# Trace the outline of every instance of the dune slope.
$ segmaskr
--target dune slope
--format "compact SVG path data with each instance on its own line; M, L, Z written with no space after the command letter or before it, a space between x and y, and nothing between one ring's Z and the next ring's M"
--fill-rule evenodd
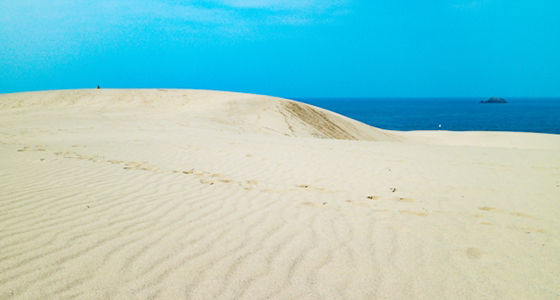
M391 141L397 139L386 132L326 110L299 102L266 96L239 93L195 90L60 90L62 91L18 93L3 95L0 104L0 109L39 109L70 108L100 112L106 112L122 110L134 110L141 111L145 114L154 113L170 113L217 123L232 125L229 129L272 134L278 134L296 137L311 137L356 140L374 140Z

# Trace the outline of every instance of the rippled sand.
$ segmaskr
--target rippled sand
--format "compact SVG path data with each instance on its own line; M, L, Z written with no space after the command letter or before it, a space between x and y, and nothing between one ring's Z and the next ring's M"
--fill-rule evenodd
M8 94L0 96L0 299L148 299L451 299L560 299L560 135L482 132L397 132L378 129L321 109L277 98L244 94L186 90L81 90Z

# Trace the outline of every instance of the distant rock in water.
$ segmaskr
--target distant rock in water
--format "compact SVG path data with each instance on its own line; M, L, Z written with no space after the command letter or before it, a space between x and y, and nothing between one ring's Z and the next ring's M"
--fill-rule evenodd
M508 103L502 98L493 97L491 98L490 98L486 101L482 101L479 103Z

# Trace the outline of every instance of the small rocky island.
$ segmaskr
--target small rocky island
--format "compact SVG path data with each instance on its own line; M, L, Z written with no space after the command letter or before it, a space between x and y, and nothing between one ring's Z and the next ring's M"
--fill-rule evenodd
M496 104L503 103L508 103L502 98L493 97L491 98L486 101L482 101L479 103L498 103Z

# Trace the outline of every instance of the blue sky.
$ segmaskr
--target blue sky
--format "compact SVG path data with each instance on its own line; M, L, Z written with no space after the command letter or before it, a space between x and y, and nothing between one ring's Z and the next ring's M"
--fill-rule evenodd
M560 0L435 0L431 1L325 0L120 0L50 0L0 0L0 93L57 89L90 88L99 85L103 88L186 88L237 91L295 98L310 97L560 97Z

